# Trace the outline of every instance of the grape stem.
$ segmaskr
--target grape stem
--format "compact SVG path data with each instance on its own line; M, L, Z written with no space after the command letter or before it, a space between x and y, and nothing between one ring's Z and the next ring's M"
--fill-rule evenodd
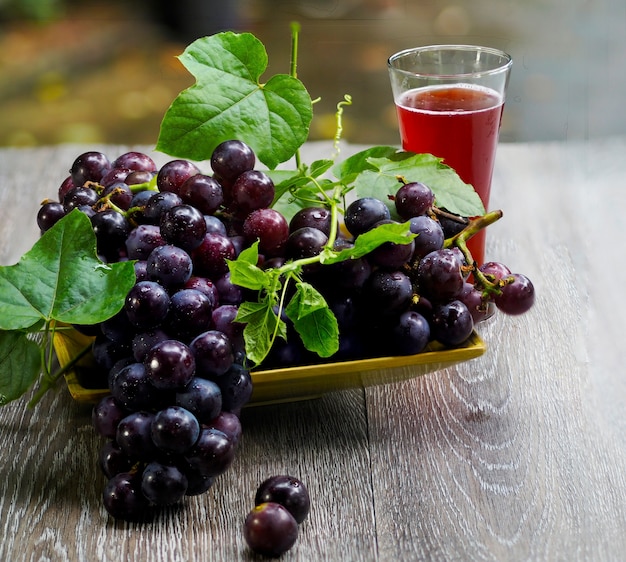
M300 26L298 22L291 22L291 47L290 60L290 76L297 79L297 70L298 50ZM295 162L297 169L301 169L302 162L300 148L298 148L295 153Z
M56 322L47 322L43 331L43 340L41 346L41 362L43 374L42 381L39 388L28 403L28 407L33 407L40 401L43 396L58 380L61 377L72 370L81 359L91 352L92 348L91 342L87 345L66 364L52 373L54 351L52 342L57 329Z
M486 275L479 269L470 251L467 246L467 241L480 231L502 218L503 214L502 210L495 210L469 220L466 226L457 234L447 239L444 244L445 249L455 246L459 248L470 268L476 284L487 294L499 294L502 286L509 281L506 279L498 281ZM453 214L450 218L454 218Z
M352 97L348 94L344 94L344 100L337 103L336 120L336 133L335 133L333 146L334 148L334 156L333 160L337 158L340 152L340 145L339 145L343 131L343 116L344 106L348 106L352 105Z

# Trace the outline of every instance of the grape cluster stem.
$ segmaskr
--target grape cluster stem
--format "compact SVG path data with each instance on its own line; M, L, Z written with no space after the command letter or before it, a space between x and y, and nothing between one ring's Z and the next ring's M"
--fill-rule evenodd
M501 287L512 281L512 278L506 278L499 280L495 280L492 276L484 274L478 267L470 251L467 246L467 241L480 231L501 219L503 215L502 210L496 210L488 212L484 215L469 219L467 225L457 234L447 239L444 244L445 248L457 247L463 254L470 270L475 282L482 290L485 296L496 295L501 293Z

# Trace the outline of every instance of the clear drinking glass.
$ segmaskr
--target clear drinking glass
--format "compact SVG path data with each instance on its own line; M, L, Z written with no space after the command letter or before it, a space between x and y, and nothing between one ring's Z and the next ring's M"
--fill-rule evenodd
M429 153L441 158L458 173L462 180L472 185L488 210L493 169L506 90L512 63L511 57L503 51L486 47L462 45L434 45L403 50L389 57L388 64L392 90L397 111L402 147L406 150L418 153ZM480 265L484 260L485 234L484 230L470 239L468 246L474 258Z

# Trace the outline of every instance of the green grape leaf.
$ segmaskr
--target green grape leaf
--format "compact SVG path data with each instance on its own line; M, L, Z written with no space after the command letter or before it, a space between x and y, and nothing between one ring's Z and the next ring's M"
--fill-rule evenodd
M367 170L375 171L376 167L368 161L371 158L390 158L398 152L397 147L385 146L374 146L361 151L334 165L332 171L335 176L347 184L352 183L358 175Z
M410 222L398 223L382 224L360 235L355 239L353 247L344 249L338 253L330 252L324 253L321 259L323 264L330 264L350 259L355 259L364 256L383 244L389 242L400 244L408 244L417 236L410 231Z
M309 168L309 175L314 178L317 178L333 167L335 161L331 159L320 159L322 160L317 160L312 163Z
M26 333L14 331L0 331L0 407L18 398L24 394L38 378L40 371L41 359L39 345L27 337Z
M442 163L442 159L429 154L417 154L382 146L368 149L352 156L334 168L334 172L342 181L353 180L357 197L375 197L385 201L391 211L395 212L393 200L388 197L395 195L401 184L400 178L407 182L419 181L427 185L434 192L438 206L463 216L476 216L484 214L485 210L479 196L471 186L463 182L453 169Z
M256 265L258 261L258 240L240 253L236 260L227 260L227 264L231 275L231 282L242 287L253 290L259 290L268 286L268 275Z
M311 98L305 87L298 79L286 74L275 74L265 84L259 81L267 67L268 57L264 44L251 33L223 32L198 39L188 46L179 58L183 65L196 79L196 84L178 94L165 114L162 122L156 149L176 157L200 161L209 159L215 147L225 140L238 139L248 144L255 152L258 159L270 169L290 159L307 139L313 112Z
M43 321L55 320L71 324L95 324L111 317L121 309L126 295L136 280L133 261L105 265L97 258L95 237L90 221L84 213L76 210L59 221L41 237L16 265L0 266L0 330L31 330Z
M338 351L339 343L339 333L337 320L321 294L311 285L305 282L299 282L296 286L296 291L286 308L285 312L294 325L304 345L308 350L316 353L321 357L329 357Z
M273 335L277 330L278 336L286 340L287 336L286 324L274 312L272 299L265 298L257 302L244 302L240 304L235 321L245 323L244 332L244 339L247 357L255 364L261 364L269 352L273 341Z

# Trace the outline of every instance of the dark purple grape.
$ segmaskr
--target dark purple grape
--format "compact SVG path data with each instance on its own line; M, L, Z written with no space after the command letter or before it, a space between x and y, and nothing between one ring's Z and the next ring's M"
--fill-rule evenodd
M185 496L194 496L202 494L209 490L215 481L215 477L206 476L188 466L186 466L183 471L187 478L188 484Z
M254 169L256 159L253 150L246 144L238 140L228 140L219 144L212 153L210 161L212 170L219 179L224 180L229 184L233 183L237 177L246 172Z
M124 308L129 319L132 324L141 330L147 330L157 327L162 324L169 310L170 302L170 298L164 287L158 283L153 281L138 281L126 296Z
M195 373L196 363L191 349L182 342L175 340L166 340L158 343L149 350L144 360L147 374L152 384L159 389L179 391L188 385Z
M158 172L157 179L157 186L160 192L172 192L178 194L184 182L200 172L196 165L186 160L180 159L176 159L164 164Z
M131 170L127 168L119 168L113 167L106 173L104 175L99 182L99 184L106 188L111 185L118 182L125 182Z
M219 377L216 381L222 393L222 407L223 411L230 412L238 414L241 410L249 401L252 395L253 389L252 379L248 370L240 364L234 363L230 369L223 375Z
M373 265L390 269L399 269L410 261L413 256L415 245L411 240L408 244L402 244L391 242L385 242L373 250L368 254L368 258ZM388 220L379 222L376 226L384 224L399 224L394 221Z
M299 525L306 519L310 509L310 497L307 489L303 482L296 478L288 475L277 475L268 478L261 483L258 488L255 497L255 506L268 502L278 503L287 509Z
M90 151L82 154L74 161L70 170L72 181L75 186L83 186L88 181L99 182L103 176L112 166L107 156L100 152Z
M201 244L206 233L206 223L204 217L200 211L192 206L183 204L171 208L162 214L160 222L160 230L163 237L167 243L172 244L183 249L188 252L191 252Z
M183 249L170 244L156 247L150 254L146 260L146 269L149 279L157 282L167 288L181 287L190 279L193 269L193 264L191 256Z
M392 345L394 353L402 355L410 355L422 352L428 343L430 338L430 327L426 318L417 312L413 311L406 311L400 315L396 324L393 329Z
M133 198L131 202L130 207L133 211L135 217L138 222L143 222L146 220L144 215L145 207L150 199L155 193L154 191L146 189L134 193Z
M115 378L122 369L131 364L136 362L133 357L123 357L114 363L114 364L111 368L107 373L107 387L110 389L112 385Z
M444 301L457 297L463 288L464 277L461 271L461 262L458 254L451 249L440 249L432 252L426 255L419 263L417 271L417 279L420 291L433 300L438 301Z
M258 240L259 244L259 251L269 257L278 255L282 252L289 235L289 224L282 214L275 210L270 208L263 208L252 211L245 219L243 225L243 233L246 241L250 244Z
M125 180L125 181L129 186L133 186L141 184L145 184L151 182L157 172L152 172L140 170L134 170L129 173Z
M372 264L364 257L359 258L352 258L324 266L321 270L321 272L328 284L335 289L358 289L362 288L372 272ZM336 239L333 249L338 252L355 246L351 241L344 239Z
M232 283L230 272L227 272L216 279L215 284L218 291L220 305L239 305L243 300L243 291L241 287Z
M95 363L102 369L109 371L116 362L131 355L130 350L130 346L126 344L120 344L112 341L102 335L98 335L95 339L92 345L92 353Z
M460 232L468 225L469 221L468 217L463 217L458 215L448 214L448 216L439 214L438 219L443 230L445 239L450 238Z
M234 182L231 189L232 205L237 214L245 217L253 211L262 208L269 207L273 201L275 193L274 183L268 175L259 170L252 170L241 173Z
M199 438L194 445L185 455L185 459L194 470L205 476L215 477L225 472L230 466L234 460L236 453L236 444L224 433L216 429L205 427L201 429Z
M134 267L136 279L137 282L149 280L147 273L147 264L145 260L138 260L134 262Z
M125 242L132 228L128 220L120 213L112 209L106 209L91 216L91 223L96 237L98 253L104 256L108 259L114 259L119 256L120 249L125 248Z
M237 257L244 249L248 247L248 245L245 236L238 234L234 234L229 236L235 250L235 256Z
M158 451L152 440L151 433L151 426L154 415L144 411L140 411L130 414L122 419L118 425L115 441L123 452L131 459L139 461L149 461L157 455Z
M225 274L228 270L227 260L234 260L236 256L235 248L231 240L227 237L218 234L210 233L205 235L203 241L192 253L193 261L196 270L199 275L205 276L213 279Z
M176 405L180 406L194 414L200 423L207 424L217 417L221 413L222 405L221 390L215 382L199 377L194 377L186 387L176 393Z
M457 297L457 299L464 303L470 312L475 325L493 316L496 308L494 303L487 299L483 298L482 292L475 287L472 283L465 282L462 291Z
M390 271L379 269L373 272L368 279L364 287L365 301L368 308L379 314L389 315L398 313L407 308L411 304L413 295L413 287L410 279L406 274L401 271Z
M447 303L435 306L433 310L430 324L432 337L441 343L448 346L457 346L464 342L471 335L473 328L473 322L472 317L465 304L458 300L454 300Z
M167 323L167 331L180 339L186 340L208 330L212 320L212 315L213 307L211 299L202 292L195 289L182 289L171 295L169 315Z
M118 313L100 324L101 333L110 340L117 343L126 344L134 337L136 329L134 325L130 321L125 311L123 309Z
M405 221L417 216L424 215L432 209L435 198L431 188L420 182L410 182L400 187L395 196L395 206L399 216Z
M200 425L198 420L193 413L180 406L174 405L161 410L156 413L152 422L151 433L153 441L159 449L168 453L183 454L193 446L199 437L200 431Z
M331 220L332 216L330 210L324 207L307 207L302 209L301 209L294 214L289 223L290 232L293 232L298 229L304 227L313 227L318 229L328 236L330 235L331 227Z
M206 232L209 233L218 234L224 236L229 236L225 225L217 216L205 214Z
M101 197L106 198L115 206L125 211L129 209L134 196L128 184L123 182L114 182L103 190Z
M153 461L146 466L142 474L141 481L141 491L146 498L151 502L158 505L168 505L173 504L179 501L185 496L188 485L187 477L176 467Z
M85 215L91 220L96 213L96 211L93 207L85 205L83 205L76 207L76 209L81 212Z
M93 189L89 187L76 187L68 191L63 200L63 207L66 214L75 208L85 205L87 206L91 206L95 205L99 198L97 192Z
M120 473L130 471L134 463L121 449L114 440L109 440L100 449L98 457L98 464L104 475L109 479Z
M78 186L73 183L71 175L66 177L59 187L58 192L58 199L61 203L64 198L66 193L73 188Z
M243 341L243 334L244 324L235 321L238 311L238 306L231 304L221 304L212 311L212 325L214 329L227 335L234 349L242 349L244 344Z
M219 304L219 293L214 282L205 277L193 276L185 283L184 288L198 290L207 296L211 305L212 309L216 308Z
M222 205L224 201L224 196L222 187L217 180L209 176L202 174L196 174L185 181L179 190L179 194L183 201L199 210L202 214L209 215L213 215Z
M481 264L478 269L487 276L492 276L494 281L499 281L511 275L510 269L505 265L499 262L492 261Z
M270 557L278 557L293 547L298 537L298 524L295 519L287 509L278 503L266 502L255 506L246 517L244 524L244 537L249 547L257 554Z
M135 362L125 366L114 376L110 378L110 389L111 393L117 402L123 406L127 411L142 410L148 410L162 401L162 397L159 392L152 384L144 364Z
M322 231L312 227L303 227L289 234L285 248L285 256L289 259L295 260L312 257L318 255L322 250L328 241L328 237Z
M111 396L106 396L99 401L94 407L92 411L92 424L96 432L103 437L110 439L114 439L116 434L118 423L129 413Z
M224 433L231 442L236 446L239 442L242 432L241 422L238 416L234 413L221 411L209 424L206 425L207 429L214 429Z
M410 228L411 232L417 235L414 239L414 250L413 259L418 261L430 252L442 249L444 244L444 232L439 223L426 215L414 217L410 219Z
M361 318L360 308L363 306L363 302L359 300L359 297L352 291L347 292L336 292L327 299L327 304L337 320L340 332L356 328Z
M501 294L495 297L495 303L499 310L507 314L513 315L522 314L528 311L533 306L535 299L535 292L534 287L529 278L522 274L514 273L508 276L512 278L512 282L508 282L501 288Z
M211 378L219 377L228 371L233 364L234 358L232 345L227 335L217 330L208 330L194 338L189 346L195 358L198 377Z
M472 268L468 266L468 262L459 247L451 247L450 250L456 257L460 265L461 269L461 274L465 282L469 278L472 272Z
M108 513L115 518L130 521L134 521L142 519L146 516L149 508L149 502L142 493L140 487L140 481L131 472L123 472L112 477L107 483L103 491L103 504Z
M119 156L113 161L112 166L114 168L126 168L135 171L157 172L157 167L152 158L144 153L135 151L129 151Z
M139 362L143 362L148 351L155 345L165 340L171 339L170 335L163 330L155 327L154 329L141 332L135 335L132 340L131 347L134 359Z
M349 232L355 237L372 229L377 223L390 219L390 212L385 203L380 200L373 197L364 197L352 202L347 208L344 215L344 223Z
M178 205L183 204L182 198L175 193L166 191L167 192L161 192L153 193L147 201L144 208L143 213L144 220L149 223L158 225L160 223L161 217L166 211Z
M37 224L42 233L50 229L59 220L64 217L66 213L62 204L58 202L51 201L42 204L37 214Z
M164 245L166 243L162 236L158 226L149 224L140 224L130 232L125 242L126 249L128 258L132 260L146 260L154 248Z

